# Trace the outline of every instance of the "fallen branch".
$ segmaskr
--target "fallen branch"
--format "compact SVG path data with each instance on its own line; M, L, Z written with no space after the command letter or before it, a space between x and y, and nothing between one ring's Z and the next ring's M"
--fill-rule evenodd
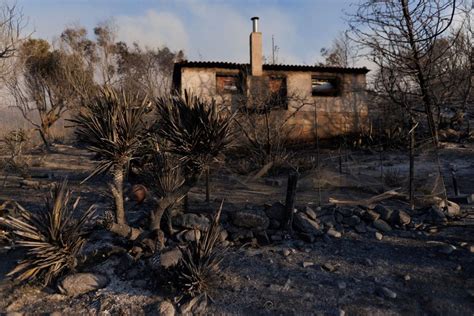
M329 198L329 203L339 205L353 205L370 206L384 200L395 197L405 197L406 199L406 195L403 194L398 192L394 189L395 190L390 190L378 195L374 196L370 198L357 200L339 200L335 198Z

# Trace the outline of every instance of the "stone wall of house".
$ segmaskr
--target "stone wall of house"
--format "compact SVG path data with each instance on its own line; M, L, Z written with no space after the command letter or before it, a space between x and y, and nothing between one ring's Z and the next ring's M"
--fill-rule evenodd
M317 136L321 138L325 138L359 131L368 126L368 111L365 92L366 84L365 74L341 74L295 71L287 72L273 71L264 73L264 75L284 75L286 79L288 100L288 110L280 110L283 116L287 116L290 130L289 135L295 139L313 139ZM183 68L181 76L181 91L188 90L208 100L214 99L218 102L235 109L237 103L242 101L242 95L218 93L216 89L216 73L240 74L238 69L205 68ZM340 78L342 93L338 96L313 96L311 82L312 75L328 76Z

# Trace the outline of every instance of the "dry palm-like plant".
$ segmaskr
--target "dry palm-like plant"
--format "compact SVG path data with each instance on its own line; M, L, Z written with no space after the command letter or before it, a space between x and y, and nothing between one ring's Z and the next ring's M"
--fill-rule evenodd
M192 297L202 294L209 295L209 292L215 284L218 279L220 270L219 265L223 258L225 249L219 245L221 228L220 230L219 220L222 209L222 203L215 216L209 229L205 232L201 238L191 243L182 251L183 255L179 263L176 267L174 273L173 281L176 286L184 295L188 295Z
M72 270L76 267L78 255L86 241L85 235L88 231L87 224L93 215L94 207L90 207L77 218L73 217L80 198L71 203L71 194L67 187L67 180L55 186L51 191L44 208L34 213L27 210L17 203L19 218L9 216L1 221L11 230L12 237L16 244L24 248L28 249L26 258L19 263L8 275L19 281L30 281L42 279L45 286L51 283L51 281L67 270Z
M123 202L123 187L124 177L131 161L136 158L136 154L141 144L144 133L144 116L148 108L148 99L137 96L128 96L124 92L120 93L106 87L92 102L85 104L79 113L71 121L76 125L75 133L79 143L84 144L88 150L94 153L99 161L98 165L88 178L101 173L111 171L113 178L113 183L110 187L115 200L116 221L120 224L126 224L125 213Z
M221 110L214 100L208 102L185 92L184 96L177 94L173 94L159 98L155 102L158 115L158 119L156 131L158 135L167 142L167 151L179 157L185 168L195 172L200 172L204 166L208 164L219 156L229 145L230 141L232 116Z

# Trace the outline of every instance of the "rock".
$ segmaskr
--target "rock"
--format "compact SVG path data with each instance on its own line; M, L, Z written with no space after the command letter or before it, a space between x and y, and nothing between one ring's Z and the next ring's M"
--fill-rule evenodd
M273 204L272 203L271 207L265 209L265 212L267 216L271 219L273 219L279 221L280 223L285 221L287 218L287 214L285 205L280 202L277 202Z
M92 273L76 273L67 276L62 280L59 286L61 292L67 295L71 296L75 296L97 290L106 286L109 282L108 278L103 275Z
M264 230L268 228L270 223L269 219L264 211L260 210L253 210L247 209L249 210L238 211L233 213L232 220L233 224L240 227L248 228L254 230Z
M474 253L474 245L469 245L467 248L467 249L470 253Z
M182 255L181 251L177 248L171 250L162 252L160 256L160 266L166 269L177 265L179 261L182 257Z
M383 232L388 232L392 230L391 226L383 220L381 219L379 219L373 222L373 226L377 229Z
M430 208L428 215L431 222L436 223L443 223L447 222L447 220L446 216L443 212L438 206L434 205Z
M317 217L316 212L312 209L310 207L306 206L304 210L304 214L305 212L307 216L311 219L315 221L317 221Z
M354 228L356 232L361 233L365 233L367 232L367 228L365 224L364 223L361 223L357 224Z
M385 206L378 204L373 210L379 214L380 214L380 218L385 221L390 221L393 213L393 210Z
M342 222L344 218L344 216L342 214L338 213L336 213L335 216L336 223L342 223Z
M383 235L379 232L375 232L375 238L380 241L381 240L383 239Z
M451 201L447 201L446 210L448 216L452 217L456 217L462 215L461 209L459 205L458 204Z
M174 306L170 301L166 300L161 302L160 303L158 306L158 314L161 316L174 316L176 313L175 307Z
M196 229L192 230L189 230L184 233L184 236L183 236L186 241L196 241L200 239L201 237L201 231Z
M403 226L407 225L411 222L411 218L410 215L405 212L401 210L398 210L393 213L392 222L393 223L397 225Z
M345 224L353 227L360 223L361 221L359 217L355 215L351 215L353 216L345 217L344 218L342 222Z
M394 299L397 297L397 293L385 287L380 287L376 289L376 294L380 296L385 298Z
M332 228L328 229L328 230L326 234L331 237L336 238L341 238L342 236L341 232L338 231Z
M300 231L307 234L312 235L318 236L323 234L323 231L322 231L318 222L311 219L306 214L306 213L301 212L297 212L294 216L293 223L296 228Z
M283 248L282 254L286 257L288 257L291 253L291 251L289 249L285 248L284 250Z
M314 263L309 261L304 261L302 264L302 265L304 268L309 267L314 265Z
M329 272L332 272L336 270L336 267L330 263L324 263L322 266L323 269Z
M343 281L338 281L337 284L338 288L341 290L346 288L347 286L345 282Z
M345 217L348 217L353 215L353 209L348 207L339 207L336 209L336 213L338 213Z
M228 232L224 229L222 229L219 236L219 240L222 242L225 242L223 241L227 240L228 236L229 236Z
M363 215L365 220L369 222L372 222L380 218L380 214L372 210L367 210Z
M183 213L185 214L180 214L176 216L172 219L173 224L184 228L193 229L198 229L202 231L206 231L209 227L210 223L209 219L203 216L200 216L196 214L192 213Z
M318 217L319 221L323 224L328 227L334 227L335 223L336 225L336 220L333 214L328 214L326 215L325 215Z
M403 281L410 281L411 280L411 276L409 274L405 274L407 275L404 275L403 279L405 280Z

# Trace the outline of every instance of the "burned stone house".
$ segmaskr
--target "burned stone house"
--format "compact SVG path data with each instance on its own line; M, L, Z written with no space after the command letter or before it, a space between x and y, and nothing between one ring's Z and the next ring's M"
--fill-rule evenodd
M259 113L263 111L278 111L279 115L286 118L291 129L291 138L312 138L316 136L324 138L357 132L367 125L368 109L365 100L366 74L369 70L365 68L351 68L299 65L264 64L262 50L262 33L258 31L258 17L253 17L253 30L250 35L250 64L244 64L224 62L182 61L174 65L173 82L174 88L182 93L186 90L206 99L214 99L223 106L229 107L233 110L245 109Z

